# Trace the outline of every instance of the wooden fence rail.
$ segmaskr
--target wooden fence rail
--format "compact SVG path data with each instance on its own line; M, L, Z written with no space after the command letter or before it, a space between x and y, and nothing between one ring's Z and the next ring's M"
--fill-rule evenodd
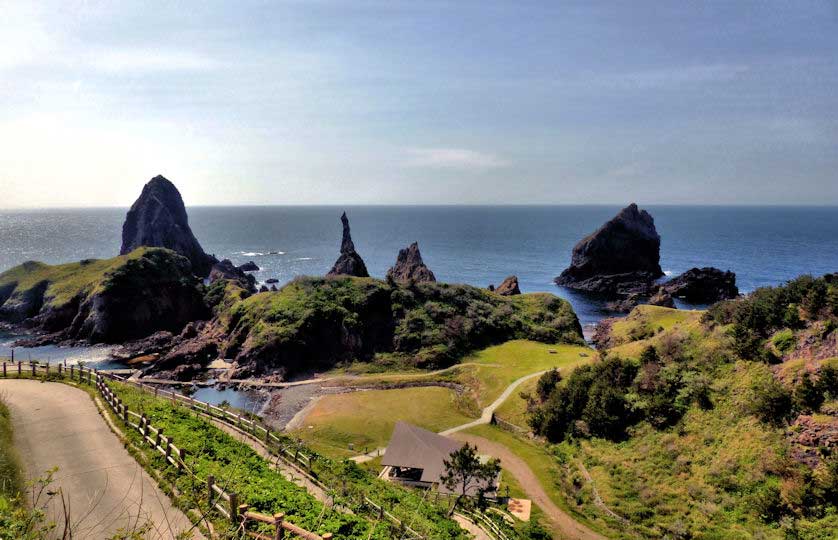
M165 435L163 428L154 427L145 415L130 410L106 383L106 379L127 382L119 377L81 366L44 363L29 361L24 370L24 363L19 361L14 363L3 361L2 366L2 374L3 378L28 376L37 377L40 373L45 377L68 378L74 381L95 386L98 393L113 412L124 424L140 433L144 442L163 456L167 462L173 466L177 474L186 474L199 480L186 463L187 452L173 444L173 438ZM242 509L247 510L249 505L239 503L237 493L226 491L215 483L214 477L210 476L206 478L208 505L236 525L242 526L245 533L252 538L283 539L285 531L297 537L309 540L328 540L332 538L331 532L321 536L284 520L284 513L270 517L270 524L276 525L276 533L271 537L245 529L248 523L261 521L254 516L268 517L255 512L242 513ZM192 406L201 405L224 412L228 422L232 419L241 427L247 424L256 427L253 422L224 410L172 392L174 402L186 400ZM304 461L310 466L310 460ZM276 516L281 516L277 521Z

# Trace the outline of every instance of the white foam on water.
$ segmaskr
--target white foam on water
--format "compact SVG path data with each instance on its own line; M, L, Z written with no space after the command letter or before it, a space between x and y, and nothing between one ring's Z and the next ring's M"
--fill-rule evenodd
M663 272L665 276L669 277L670 276L673 274L673 271L669 270L664 270Z

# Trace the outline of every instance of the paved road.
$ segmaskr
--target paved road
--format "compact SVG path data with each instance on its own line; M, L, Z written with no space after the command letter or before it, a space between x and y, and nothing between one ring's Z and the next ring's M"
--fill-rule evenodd
M173 539L176 533L189 529L192 525L184 514L172 506L171 501L131 456L107 425L87 393L60 383L43 383L31 380L0 380L0 389L11 410L15 441L29 478L39 477L45 470L58 466L52 490L61 490L69 500L71 521L74 527L73 538L79 540L100 540L111 536L121 528L130 529L147 522L153 527L146 539ZM64 514L60 501L56 496L49 508L51 518L63 524ZM193 538L203 538L196 530Z
M502 444L474 435L462 433L456 433L453 438L476 445L480 453L499 458L505 471L515 477L528 497L542 510L558 532L562 533L562 537L577 540L605 540L605 537L591 530L576 520L561 509L552 501L544 490L535 474L523 460Z

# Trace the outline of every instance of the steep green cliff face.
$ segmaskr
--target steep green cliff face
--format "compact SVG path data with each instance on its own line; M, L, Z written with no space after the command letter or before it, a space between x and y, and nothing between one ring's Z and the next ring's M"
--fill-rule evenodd
M531 339L546 342L582 343L581 325L568 302L548 294L530 294L506 297L472 286L431 283L404 285L374 279L342 276L321 278L299 278L277 292L256 294L220 311L212 326L214 335L224 334L226 340L221 348L227 357L235 358L245 373L260 373L281 369L289 371L329 366L342 362L372 360L383 354L420 366L436 366L452 363L468 351L512 339Z
M0 320L53 333L56 340L75 339L113 343L145 336L157 330L179 331L188 321L207 317L199 281L194 277L189 260L167 249L141 248L128 254L105 260L90 260L58 265L49 265L38 262L27 262L0 274Z

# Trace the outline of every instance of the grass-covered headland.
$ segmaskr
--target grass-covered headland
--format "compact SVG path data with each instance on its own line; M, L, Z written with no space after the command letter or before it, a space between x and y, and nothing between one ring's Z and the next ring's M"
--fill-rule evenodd
M220 283L210 288L210 295L222 305L205 336L210 336L222 357L235 358L242 373L257 374L279 370L288 372L328 368L337 364L357 362L374 362L383 366L439 367L452 364L471 351L514 339L527 339L549 343L583 343L580 324L569 303L551 294L528 294L506 297L473 286L438 283L399 283L368 278L338 276L297 278L276 292L260 293L243 299L231 298L229 285Z
M719 303L706 312L687 312L642 306L627 318L610 324L598 338L603 362L578 368L564 377L552 372L542 377L528 395L529 426L551 441L568 507L611 536L622 538L777 538L825 539L838 537L838 444L827 435L838 426L838 373L833 362L838 341L838 288L834 275L821 278L802 277L783 286L758 290L745 298ZM626 520L621 522L598 507L593 488L608 508ZM585 469L593 481L585 481Z

